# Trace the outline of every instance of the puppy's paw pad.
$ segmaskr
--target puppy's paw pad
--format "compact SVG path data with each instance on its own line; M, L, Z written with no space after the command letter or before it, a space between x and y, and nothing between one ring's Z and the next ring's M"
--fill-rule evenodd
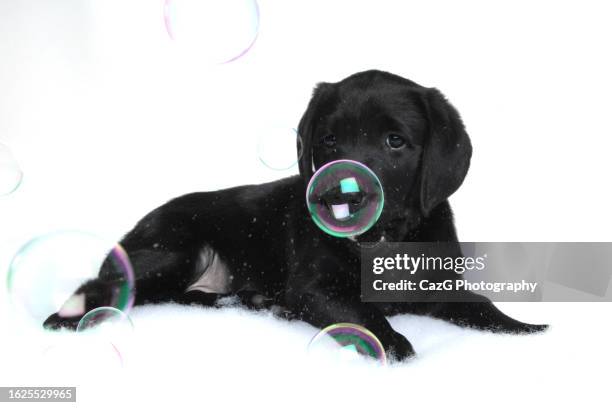
M57 315L62 318L69 318L79 316L83 316L86 311L86 295L83 293L72 295L62 306L58 312Z

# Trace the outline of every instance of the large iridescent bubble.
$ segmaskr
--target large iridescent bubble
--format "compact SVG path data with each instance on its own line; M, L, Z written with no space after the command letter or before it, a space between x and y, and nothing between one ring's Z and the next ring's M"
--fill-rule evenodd
M164 20L167 33L177 48L192 60L215 64L227 63L238 59L249 51L257 38L259 27L259 9L256 0L165 0L164 9Z
M60 231L47 234L34 238L20 248L10 263L7 279L7 287L15 312L21 318L40 327L47 317L56 312L63 318L79 318L94 306L109 306L124 312L129 311L134 301L134 276L132 266L126 252L120 245L92 234L75 231ZM76 291L85 283L97 277L102 268L105 279L102 286L98 291L104 292L103 299L98 298L102 293L95 292L96 299L87 298L90 294Z
M306 196L307 206L313 220L324 232L337 237L351 237L364 233L376 223L382 212L384 204L384 195L382 186L378 178L373 171L363 164L352 160L338 160L326 164L316 171L308 184Z

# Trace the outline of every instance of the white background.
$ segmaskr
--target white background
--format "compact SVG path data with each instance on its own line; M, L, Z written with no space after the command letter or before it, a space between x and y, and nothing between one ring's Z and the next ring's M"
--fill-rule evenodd
M612 123L609 119L612 63L610 13L604 1L515 1L511 2L463 1L260 1L261 25L256 43L244 58L216 67L197 63L175 49L164 29L161 0L0 0L0 140L11 147L24 172L23 184L15 194L0 199L0 269L5 271L14 252L30 237L56 229L74 228L118 238L149 210L172 197L184 193L275 179L296 172L267 170L257 159L255 129L297 125L315 82L336 81L355 72L372 68L387 70L441 90L461 112L474 144L472 167L462 188L452 197L460 238L465 241L610 241L612 194L610 186ZM163 394L196 402L263 405L362 404L419 404L423 401L498 405L500 400L516 405L570 401L604 404L604 377L610 373L610 304L503 304L512 315L529 321L554 323L551 332L542 336L517 338L470 332L424 318L397 318L392 323L414 343L419 360L385 370L368 367L349 371L328 367L323 371L307 365L299 354L314 331L305 325L284 323L234 310L218 313L167 307L133 312L139 346L131 348L132 364L121 370L91 370L81 363L76 381L101 378L83 386L83 406L93 405L96 390L107 392L105 402L121 395L135 401L156 398L149 384L168 384ZM3 364L0 385L37 385L73 377L73 369L40 371L34 350L49 339L44 336L11 332L3 322L2 348L9 364ZM33 360L28 366L21 357L28 355ZM5 307L0 318L9 321Z

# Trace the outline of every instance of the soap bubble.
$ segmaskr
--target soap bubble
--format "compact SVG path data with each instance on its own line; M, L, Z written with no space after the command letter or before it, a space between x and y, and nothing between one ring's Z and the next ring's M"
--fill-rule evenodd
M105 306L91 310L84 315L79 322L76 331L78 332L89 331L93 330L97 332L105 331L114 332L129 332L133 330L133 323L127 314L116 308Z
M308 184L306 196L307 206L313 220L324 232L337 237L350 237L364 233L376 223L382 212L384 204L383 188L377 176L366 166L358 162L350 160L339 160L328 163L320 168L313 176Z
M256 40L259 27L259 10L256 0L166 0L164 7L164 20L167 32L169 36L177 47L195 60L219 64L234 61L248 52Z
M135 344L133 338L134 326L132 321L128 315L120 310L112 307L105 306L91 310L82 317L78 324L76 331L86 338L86 341L101 348L106 351L109 351L109 346L113 348L121 364L124 364L125 357L122 351L129 350Z
M16 190L21 183L23 176L21 169L8 147L0 143L0 196L8 195Z
M259 131L257 150L259 160L267 167L273 170L287 170L295 166L302 154L302 142L296 129L290 127L276 126L270 126Z
M100 299L90 299L86 293L74 293L82 284L97 277L104 262L105 278L100 289L96 290L96 295L104 294L103 306L110 306L125 312L131 308L134 300L134 278L132 266L125 250L119 245L91 234L75 231L60 231L37 237L22 246L11 261L7 278L7 286L12 303L19 316L40 327L47 317L56 312L63 318L75 318L85 314L92 303L99 307Z
M385 351L381 343L375 335L367 329L359 325L348 323L337 323L329 326L320 331L310 342L308 346L308 354L320 357L327 356L331 358L337 358L349 362L360 360L360 356L370 357L378 361L383 364L386 364L386 356Z

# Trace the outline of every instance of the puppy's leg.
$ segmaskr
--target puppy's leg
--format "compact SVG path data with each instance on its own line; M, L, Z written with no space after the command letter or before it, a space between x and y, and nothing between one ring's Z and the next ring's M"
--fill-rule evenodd
M462 327L467 327L499 333L526 334L541 332L547 329L549 325L541 324L530 324L521 322L510 317L503 313L491 302L483 297L484 301L443 303L434 308L430 314L431 316L442 319Z
M382 312L371 305L354 300L339 297L338 294L322 291L294 292L287 296L287 305L292 313L300 319L321 329L336 323L351 323L363 326L376 335L384 347L388 357L400 361L410 357L415 354L411 344L404 336L394 331Z
M192 261L187 253L159 251L146 249L129 252L130 258L135 273L134 286L134 305L171 301L180 297L184 292L191 277ZM66 303L70 307L63 307L57 312L47 318L43 325L47 329L54 329L65 328L74 330L83 316L89 311L98 307L111 305L114 293L126 280L125 276L118 275L117 270L113 266L113 261L108 257L102 265L98 278L89 281L80 286Z
M388 315L401 314L405 313L430 316L441 319L460 326L501 333L526 334L540 332L546 330L549 325L523 323L508 316L495 307L493 303L485 297L471 292L464 292L465 301L453 302L418 302L414 303L406 302L379 304L380 308Z
M209 306L210 307L214 306L216 303L222 296L217 294L204 292L197 290L190 290L173 298L173 302L180 304L189 305Z

